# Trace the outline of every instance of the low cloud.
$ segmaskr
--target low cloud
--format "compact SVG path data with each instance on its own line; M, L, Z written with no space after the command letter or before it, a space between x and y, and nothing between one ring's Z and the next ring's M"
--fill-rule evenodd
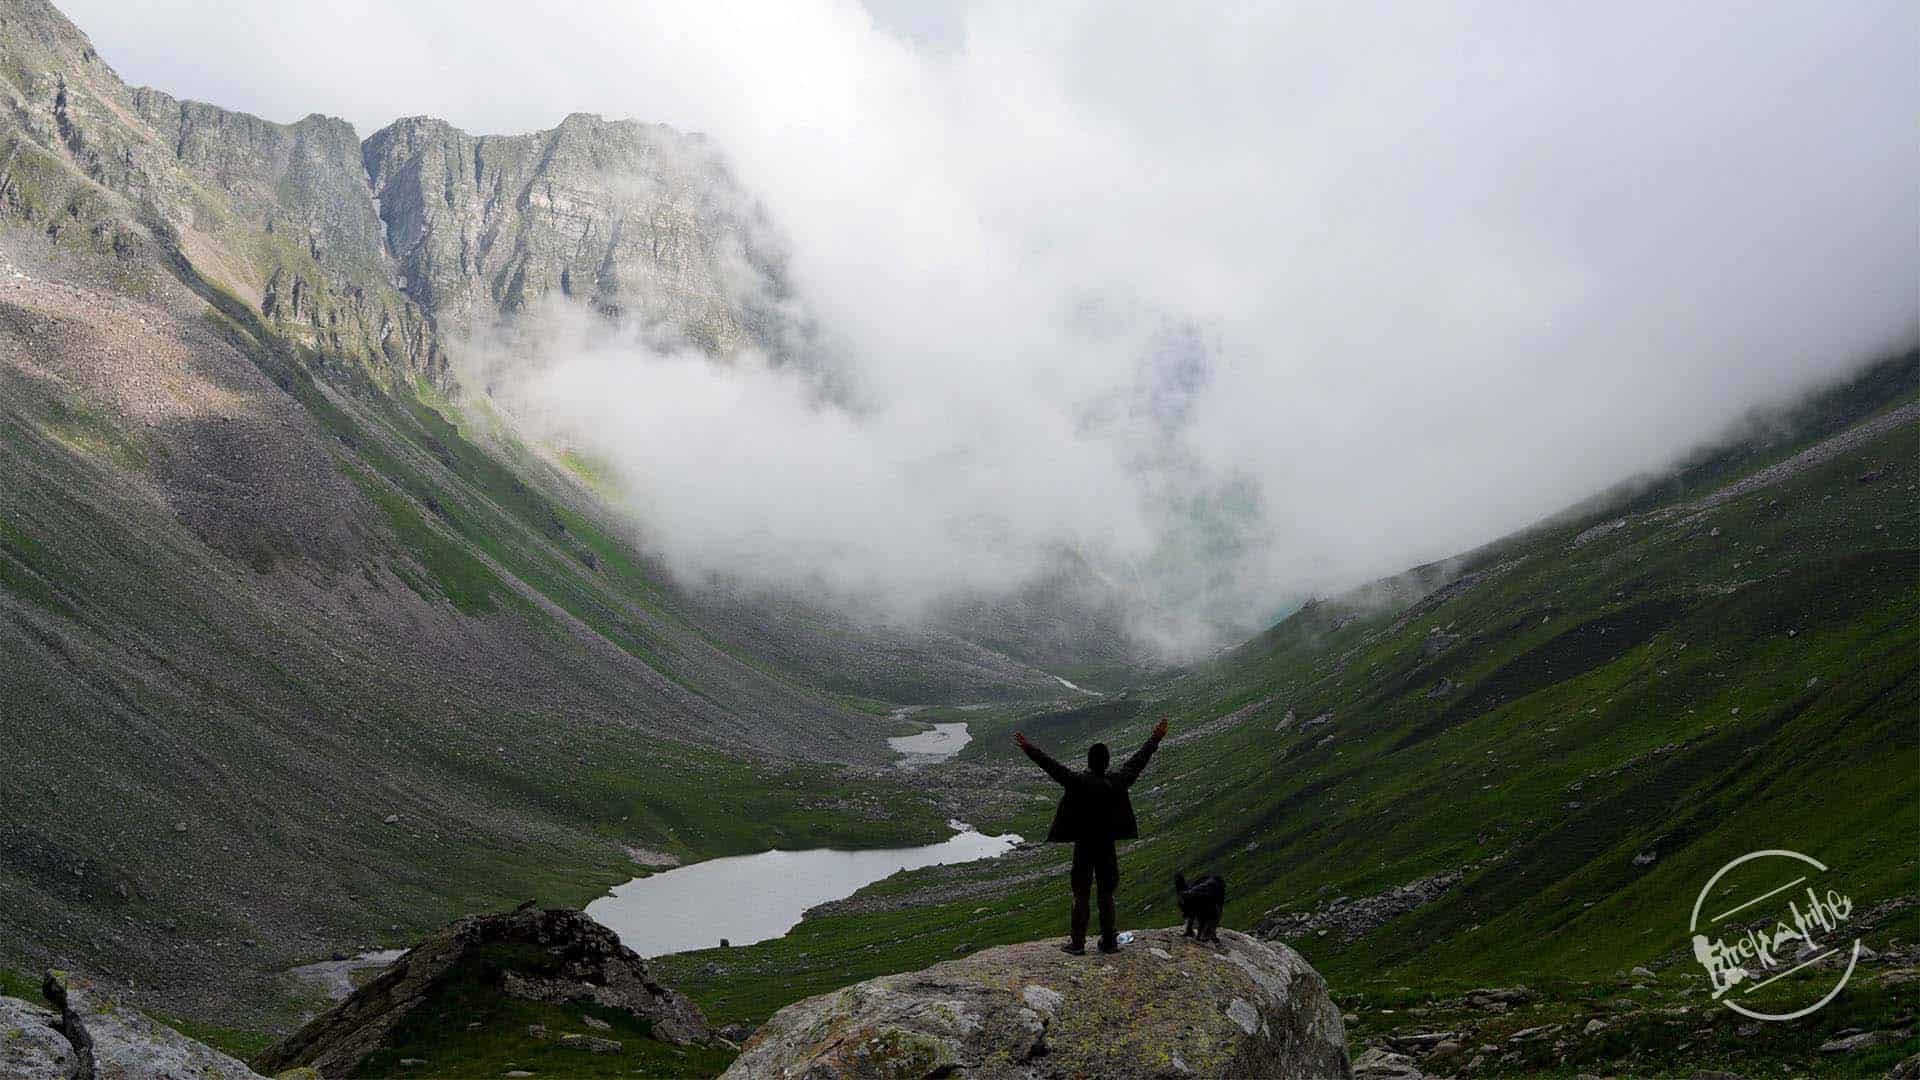
M1660 466L1757 405L1799 392L1920 334L1920 144L1914 139L1920 28L1906 3L1291 5L1180 9L1161 5L971 3L947 40L881 23L853 2L548 5L422 0L399 9L152 2L117 41L114 12L90 14L91 0L70 6L129 77L283 119L318 108L370 124L425 111L482 132L547 126L577 108L708 132L785 239L794 294L819 332L824 365L714 364L665 342L564 328L514 391L541 421L614 460L651 535L683 565L819 586L908 610L956 589L1006 589L1066 554L1137 600L1157 642L1189 650L1294 598L1453 553L1536 519L1631 474Z

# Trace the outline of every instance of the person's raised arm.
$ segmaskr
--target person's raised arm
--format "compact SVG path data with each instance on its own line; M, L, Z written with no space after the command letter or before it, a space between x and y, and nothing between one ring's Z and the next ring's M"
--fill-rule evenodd
M1146 743L1120 768L1118 776L1123 786L1129 786L1137 780L1168 730L1168 720L1163 718L1157 724Z
M1016 732L1014 738L1016 743L1024 753L1059 783L1067 785L1073 777L1073 772L1026 739L1023 732Z

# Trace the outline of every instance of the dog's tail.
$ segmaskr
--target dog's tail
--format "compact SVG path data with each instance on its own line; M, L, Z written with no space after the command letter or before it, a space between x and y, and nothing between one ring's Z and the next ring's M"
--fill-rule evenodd
M1174 877L1174 885L1176 892L1184 894L1187 890L1188 886L1183 874L1177 871Z

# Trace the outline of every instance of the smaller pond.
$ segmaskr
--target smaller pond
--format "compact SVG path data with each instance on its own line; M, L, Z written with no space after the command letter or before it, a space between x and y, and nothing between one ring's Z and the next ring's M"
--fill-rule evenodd
M902 870L998 857L1022 841L1018 835L986 836L957 821L952 824L963 831L941 843L910 848L845 851L829 849L766 852L711 860L629 881L586 907L588 915L617 933L622 942L644 957L716 946L723 937L736 946L781 937L799 923L806 909L846 896Z
M887 740L890 747L903 757L897 764L902 767L914 767L944 762L956 754L972 740L966 722L934 724L931 730L908 736L891 737Z

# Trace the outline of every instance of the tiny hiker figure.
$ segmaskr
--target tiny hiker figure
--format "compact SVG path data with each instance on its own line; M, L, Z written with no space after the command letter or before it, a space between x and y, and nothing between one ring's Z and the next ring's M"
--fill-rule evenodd
M1069 942L1062 948L1069 953L1083 956L1089 919L1089 887L1097 883L1101 932L1099 950L1110 953L1118 950L1114 896L1119 876L1115 845L1117 840L1137 838L1139 829L1127 790L1137 779L1168 730L1168 721L1162 718L1147 741L1120 769L1109 772L1109 749L1104 743L1094 743L1087 752L1088 768L1084 773L1067 768L1016 732L1015 740L1023 752L1066 789L1047 835L1048 842L1073 842L1074 850L1071 878L1073 901Z

